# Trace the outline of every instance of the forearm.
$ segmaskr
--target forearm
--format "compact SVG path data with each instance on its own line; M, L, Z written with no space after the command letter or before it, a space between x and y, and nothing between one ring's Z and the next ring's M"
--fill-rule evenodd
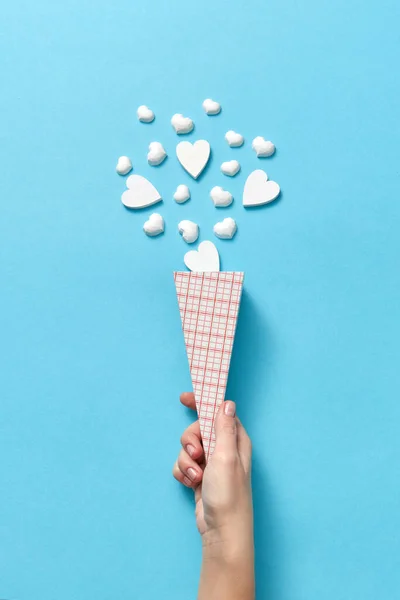
M203 557L198 600L255 600L254 556L254 548L252 527L244 527L241 532L239 527L232 536L216 537L204 540L203 545Z

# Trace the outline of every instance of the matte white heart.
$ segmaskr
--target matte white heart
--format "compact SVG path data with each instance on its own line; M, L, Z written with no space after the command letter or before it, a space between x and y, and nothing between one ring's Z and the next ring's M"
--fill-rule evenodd
M184 259L185 264L192 272L216 272L220 270L220 264L218 251L214 244L210 241L204 241L199 246L197 251L190 251L185 254Z
M196 180L202 172L208 163L210 156L210 144L205 140L198 140L193 144L187 141L178 143L176 150L177 158L185 170Z
M122 202L126 207L131 208L138 209L150 206L160 201L161 201L161 196L155 187L145 178L139 175L132 175L127 178L126 183L128 189L123 193L121 198Z
M262 170L255 170L250 174L245 183L243 197L243 206L248 207L263 205L273 201L279 196L280 191L280 187L276 182L268 180L268 175Z

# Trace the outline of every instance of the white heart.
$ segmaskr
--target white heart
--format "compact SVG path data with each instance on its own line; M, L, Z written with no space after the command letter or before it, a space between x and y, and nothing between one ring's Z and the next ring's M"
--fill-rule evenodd
M137 110L137 114L139 121L146 123L149 123L153 121L155 117L154 112L145 105L140 105Z
M275 145L271 141L267 141L261 136L259 136L254 139L252 143L252 147L255 151L258 157L268 157L273 155L275 151Z
M177 158L185 170L195 179L197 179L206 166L210 157L210 144L205 140L198 140L193 144L187 141L178 143L176 150Z
M232 130L230 130L225 134L225 138L228 143L230 147L239 147L243 145L244 141L244 136Z
M226 175L232 177L236 175L239 171L241 167L240 168L240 163L236 160L230 160L232 161L228 161L221 164L221 171Z
M145 178L139 175L132 175L125 181L128 188L122 195L121 199L123 204L127 207L137 209L150 206L160 201L161 197L156 188Z
M163 162L167 155L166 151L160 142L151 142L149 145L149 151L147 156L148 162L152 166L157 166Z
M243 196L243 205L247 207L262 205L274 201L279 195L280 191L280 187L275 181L268 181L268 175L262 170L254 170L249 176L245 184Z
M199 246L197 251L190 251L185 254L184 259L185 264L192 272L216 272L220 270L219 257L218 251L214 244L210 241L204 241Z
M185 202L190 199L190 191L187 185L182 184L177 186L177 188L173 196L175 201L180 204Z
M118 162L116 168L117 173L121 175L125 175L131 171L132 169L132 163L129 157L125 156L121 156L118 160Z
M199 233L199 228L197 224L192 221L186 220L182 220L178 225L178 230L184 240L188 243L194 243L198 239Z
M216 207L226 207L232 204L233 198L232 194L228 191L224 190L221 186L216 186L210 191L210 196Z
M157 213L152 213L149 218L144 224L143 229L145 233L149 236L156 236L160 234L164 231L164 220L161 215Z
M185 117L181 114L174 114L171 120L171 123L177 134L186 134L192 131L194 126L193 120L189 117Z
M207 115L216 115L220 113L221 109L221 105L217 102L211 99L205 99L203 103L203 108Z
M235 234L237 230L237 226L235 220L229 217L220 222L216 223L213 229L216 236L222 239L232 239Z

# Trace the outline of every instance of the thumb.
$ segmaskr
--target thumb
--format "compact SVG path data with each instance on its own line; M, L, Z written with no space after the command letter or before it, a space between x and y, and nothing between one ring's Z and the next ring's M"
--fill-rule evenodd
M234 402L230 401L226 401L221 404L215 423L215 429L216 439L215 452L226 456L227 458L237 454L238 441L237 438L236 407Z

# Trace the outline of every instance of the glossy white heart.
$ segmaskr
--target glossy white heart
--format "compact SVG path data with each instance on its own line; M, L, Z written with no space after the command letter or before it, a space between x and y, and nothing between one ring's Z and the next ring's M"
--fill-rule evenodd
M116 168L117 173L121 175L125 175L131 171L132 169L132 163L129 157L125 156L121 156L118 160L118 162Z
M155 187L145 178L139 175L132 175L126 179L126 184L128 188L122 195L121 200L124 205L129 208L138 209L150 206L160 201L161 201L161 196Z
M166 158L167 154L163 146L160 142L151 142L149 145L149 151L147 156L148 162L151 166L157 166L161 164Z
M269 157L273 155L275 151L275 145L270 141L265 140L262 136L259 136L254 139L252 143L252 147L255 151L258 157Z
M228 143L230 147L239 147L243 145L244 141L244 136L232 130L230 130L225 134L225 138Z
M199 233L199 229L198 225L194 222L189 220L182 220L178 225L178 230L184 240L188 243L194 243L198 239Z
M280 191L280 187L275 181L269 181L266 173L262 170L254 170L249 176L245 184L243 196L243 206L248 207L263 205L273 201L279 196Z
M143 122L144 123L149 123L153 121L155 117L154 112L145 105L140 105L137 110L137 114L139 121Z
M199 246L197 251L190 251L185 254L184 259L185 264L192 272L216 272L220 270L219 256L218 251L214 244L210 241L204 241Z
M190 199L191 195L190 196L190 191L187 185L182 184L177 186L177 188L173 196L175 201L180 204L185 202Z
M220 186L216 186L211 189L210 196L213 202L216 207L226 207L232 204L233 200L233 196L230 192L225 190Z
M153 213L149 218L144 224L143 229L145 233L149 236L153 237L158 235L164 232L164 220L161 215L157 213Z
M198 140L193 144L187 141L178 143L176 150L177 158L185 170L195 179L197 179L203 171L207 164L210 157L210 144L205 140Z
M194 126L193 120L189 117L185 117L181 114L174 114L171 120L171 123L173 127L178 135L186 134L192 131Z
M232 239L235 234L237 230L237 226L235 220L230 217L223 219L223 221L215 224L213 229L216 236L222 239Z
M203 108L207 115L216 115L220 113L221 109L221 105L217 102L211 99L205 99L203 103Z
M236 160L230 160L232 161L223 162L221 165L221 171L226 175L232 177L236 175L239 171L241 167L239 162Z

